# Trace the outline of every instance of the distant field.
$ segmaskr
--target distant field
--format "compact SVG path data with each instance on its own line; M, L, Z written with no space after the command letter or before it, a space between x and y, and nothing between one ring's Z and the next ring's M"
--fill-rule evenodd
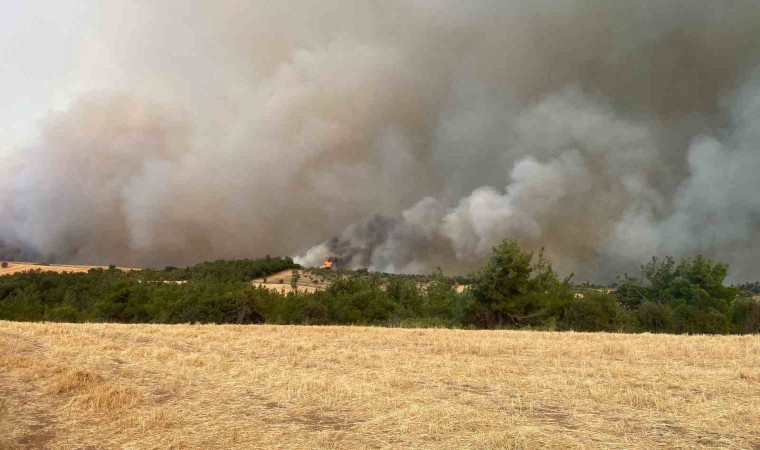
M334 275L330 277L320 276L320 272L312 268L299 271L301 275L297 283L297 291L310 293L327 288L337 278L341 277L340 273ZM291 280L293 273L292 269L288 269L269 276L265 278L261 277L251 280L251 285L265 288L286 294L292 292ZM462 285L456 285L455 290L460 293L470 286ZM417 285L420 289L426 287L428 283L418 282Z
M293 291L291 284L291 279L294 272L290 269L273 274L265 278L262 277L251 280L251 285L258 286L284 293L288 293ZM300 292L306 292L310 293L320 289L326 288L331 283L327 281L323 282L316 278L312 278L312 274L302 271L301 276L297 284L297 290Z
M8 262L8 267L4 268L0 267L0 276L5 275L9 275L32 270L38 270L61 273L63 272L78 273L85 273L91 269L98 268L107 269L109 266L77 265L69 265L47 264L28 262ZM134 269L118 267L118 269L126 271L140 269Z
M424 330L348 327L71 324L0 322L0 448L398 448L759 448L760 437L760 336L694 336L598 334L509 331Z

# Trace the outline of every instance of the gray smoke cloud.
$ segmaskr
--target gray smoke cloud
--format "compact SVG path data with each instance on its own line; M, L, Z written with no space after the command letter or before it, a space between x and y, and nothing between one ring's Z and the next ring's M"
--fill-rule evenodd
M58 261L154 265L193 263L205 259L291 254L304 264L319 264L328 256L339 256L343 265L401 272L426 272L437 266L459 272L476 268L502 238L516 238L528 249L543 247L560 271L604 282L655 254L690 255L699 252L729 261L734 279L758 278L760 226L760 134L755 127L760 114L760 4L753 1L646 1L610 3L598 0L536 1L322 1L270 2L219 1L108 2L98 16L98 36L82 49L76 90L83 93L68 109L51 114L41 125L37 141L3 158L0 198L0 250Z

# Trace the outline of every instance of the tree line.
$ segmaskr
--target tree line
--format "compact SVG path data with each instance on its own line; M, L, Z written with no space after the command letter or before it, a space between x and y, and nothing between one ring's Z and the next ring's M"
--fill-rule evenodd
M280 292L249 284L250 279L269 276L282 270L299 268L289 257L207 262L192 267L126 272L115 269L93 269L84 274L35 271L0 277L0 319L26 321L158 323L239 323L376 325L380 326L476 328L481 329L514 328L553 330L729 334L760 332L760 305L752 283L736 287L724 285L729 266L700 256L678 260L672 258L654 259L641 267L641 279L623 275L612 289L572 284L571 278L560 279L543 253L525 252L512 240L506 240L493 250L493 254L481 271L466 277L448 277L439 272L424 276L391 275L364 271L318 272L312 274L332 281L326 288L315 292ZM469 285L463 290L457 288L463 280Z

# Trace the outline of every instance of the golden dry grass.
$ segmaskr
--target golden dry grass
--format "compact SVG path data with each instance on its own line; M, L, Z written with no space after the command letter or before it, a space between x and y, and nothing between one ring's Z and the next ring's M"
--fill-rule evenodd
M8 266L4 268L0 267L0 276L5 275L11 275L32 270L40 270L48 272L54 272L61 273L65 272L74 273L85 273L94 268L108 269L108 266L78 265L59 265L49 264L51 265L29 262L8 262ZM136 270L140 269L135 269L118 267L118 269L125 271Z
M254 286L262 287L285 294L292 292L294 290L291 285L291 279L293 274L291 269L278 272L265 278L262 277L251 280L250 284ZM296 291L301 292L312 293L318 290L326 288L331 283L327 282L323 283L313 278L310 274L302 272L297 284ZM279 280L283 280L283 283L279 283Z
M496 331L426 330L343 327L71 324L0 323L0 447L21 448L417 448L760 448L760 336L675 336Z
M293 290L290 284L292 276L292 270L288 269L276 273L267 277L261 277L252 279L250 284L254 286L262 287L285 294L292 292ZM316 291L328 288L332 282L331 280L323 280L318 276L307 271L302 271L301 276L297 283L297 291L300 292L312 293ZM468 285L454 285L456 292L461 293L471 286ZM416 283L418 289L423 290L427 288L428 283ZM278 282L283 279L283 283Z

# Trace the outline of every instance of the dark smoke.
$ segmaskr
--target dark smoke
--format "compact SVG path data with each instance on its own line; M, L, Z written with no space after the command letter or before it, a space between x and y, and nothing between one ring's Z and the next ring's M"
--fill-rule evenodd
M301 262L319 265L327 255L339 256L351 266L393 271L468 270L478 266L501 238L513 237L532 250L543 245L560 270L603 281L655 254L689 255L700 252L731 262L734 279L759 277L760 233L760 135L755 126L760 116L760 5L754 1L713 2L705 0L606 2L600 0L530 1L333 1L259 2L221 1L108 1L98 16L98 37L82 49L78 90L86 94L42 123L36 144L8 155L0 168L0 240L49 260L155 266L185 264L207 259L302 253Z
M366 267L372 264L372 260L375 250L389 238L395 227L395 221L378 215L372 215L367 219L348 227L345 233L345 238L334 237L325 243L327 253L325 260L333 257L339 266L350 267Z

